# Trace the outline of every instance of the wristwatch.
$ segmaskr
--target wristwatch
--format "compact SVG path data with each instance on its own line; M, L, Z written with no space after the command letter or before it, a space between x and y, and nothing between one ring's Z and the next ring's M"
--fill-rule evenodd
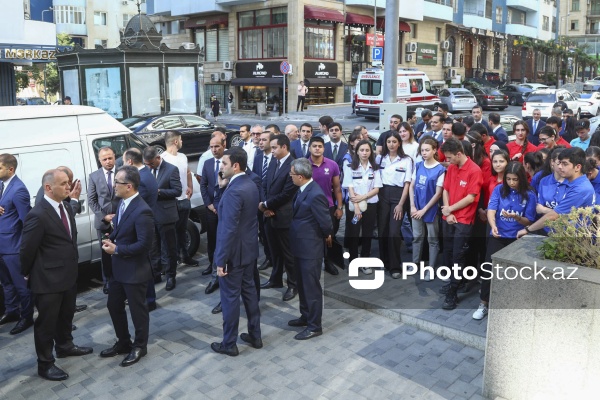
M526 227L525 228L525 229L527 233L531 233L531 231L530 231L528 226Z
M338 206L337 209L339 210L343 210L344 207L342 206Z

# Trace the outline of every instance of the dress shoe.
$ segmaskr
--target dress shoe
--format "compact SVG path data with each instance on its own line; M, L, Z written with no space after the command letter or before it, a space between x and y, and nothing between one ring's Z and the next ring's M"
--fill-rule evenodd
M19 314L15 313L7 313L1 316L0 319L0 325L3 325L11 322L15 322L19 321L20 317Z
M260 288L263 289L279 288L283 288L283 284L276 284L272 283L270 280L260 285Z
M158 275L154 276L154 284L157 284L162 282L162 277L159 273Z
M59 358L73 357L78 356L82 356L93 353L93 348L91 347L84 347L74 346L74 347L66 351L62 352L57 351L56 353L56 357Z
M147 350L146 348L134 347L131 351L120 364L122 367L126 367L134 364L138 362L143 356L147 355Z
M26 330L33 325L33 319L20 319L13 329L10 332L11 335L15 335L21 333Z
M73 324L72 325L72 331L73 331L77 330L77 326Z
M151 312L157 309L157 304L154 300L153 302L149 302L148 305L148 311Z
M198 261L197 261L191 257L188 257L183 259L183 263L188 265L194 267L199 265Z
M212 274L212 264L209 264L209 265L206 269L202 271L202 275L205 276Z
M43 378L52 381L60 381L68 379L69 375L64 371L53 364L53 365L48 368L43 368L38 366L38 375Z
M174 289L176 286L176 278L174 277L169 277L168 276L167 281L165 288L166 291L170 291Z
M75 313L78 313L83 311L87 309L87 305L76 305L75 308Z
M322 331L311 331L307 329L306 329L301 332L296 335L295 335L294 339L299 340L306 340L322 335Z
M131 352L132 348L132 344L130 343L125 344L121 344L117 342L113 347L104 350L100 352L100 357L105 358L114 357L117 355L124 354L128 354Z
M234 344L231 348L227 349L228 348L223 347L222 343L213 342L212 344L211 342L211 349L217 353L222 354L223 354L234 357L239 355L239 351L238 350L237 345Z
M219 284L218 281L211 281L208 285L205 290L205 294L210 294L217 290L219 288Z
M239 336L243 341L249 344L256 349L261 349L263 346L262 339L260 338L255 338L249 334L247 333L243 333Z
M211 312L213 314L218 314L222 312L222 308L221 303L220 301L219 304L212 309Z
M267 259L259 266L258 270L261 271L265 270L271 267L272 265L271 261Z
M283 301L289 301L296 297L297 293L298 293L297 289L292 288L288 288L284 295L283 296Z
M109 290L108 283L104 283L103 288L103 292L104 294L108 294L109 292Z
M297 327L305 327L308 325L306 321L300 318L299 318L297 319L296 319L288 321L288 326Z
M332 275L338 275L339 273L339 272L336 267L336 266L330 263L326 263L325 266L325 271Z

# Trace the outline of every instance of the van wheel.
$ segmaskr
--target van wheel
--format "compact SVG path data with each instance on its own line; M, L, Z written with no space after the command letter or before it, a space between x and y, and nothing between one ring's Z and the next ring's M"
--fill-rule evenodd
M192 221L188 220L185 238L185 247L191 258L195 255L199 248L200 242L200 233L197 227Z
M517 105L517 102L515 97L511 97L509 101L509 103L512 107L513 106Z
M161 145L157 145L155 146L159 155L165 152L166 150L166 148Z
M242 141L241 136L238 134L234 134L236 135L233 135L230 141L230 143L229 148L236 147L238 147L240 142Z

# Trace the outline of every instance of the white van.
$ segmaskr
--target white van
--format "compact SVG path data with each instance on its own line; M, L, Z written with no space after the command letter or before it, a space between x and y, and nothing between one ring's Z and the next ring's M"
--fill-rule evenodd
M407 110L415 110L419 108L424 108L433 109L434 105L440 102L439 97L432 92L431 83L427 75L423 72L413 68L398 68L397 77L397 92L396 94L397 102L407 104ZM361 116L369 118L379 118L379 104L383 102L383 87L386 83L383 70L381 69L368 69L359 73L356 88L356 97L355 112L357 116Z
M131 147L146 148L147 144L132 134L126 127L102 110L91 106L68 106L0 107L0 153L11 153L19 160L16 174L25 184L31 196L31 205L33 206L44 172L62 165L69 167L74 172L74 178L81 180L82 190L80 200L82 207L82 212L76 216L78 235L79 263L96 261L100 259L100 249L94 224L94 213L88 207L87 190L89 174L101 167L97 155L100 148L108 146L115 150L117 158L121 157L126 150ZM188 234L193 237L188 241L197 240L199 245L200 231L191 221L188 225Z

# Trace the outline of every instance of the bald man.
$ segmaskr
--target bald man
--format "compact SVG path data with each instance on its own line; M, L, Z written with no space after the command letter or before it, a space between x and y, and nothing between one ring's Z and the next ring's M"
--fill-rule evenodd
M285 135L289 138L290 142L297 140L299 138L299 134L298 129L295 125L291 124L286 126L284 131Z

